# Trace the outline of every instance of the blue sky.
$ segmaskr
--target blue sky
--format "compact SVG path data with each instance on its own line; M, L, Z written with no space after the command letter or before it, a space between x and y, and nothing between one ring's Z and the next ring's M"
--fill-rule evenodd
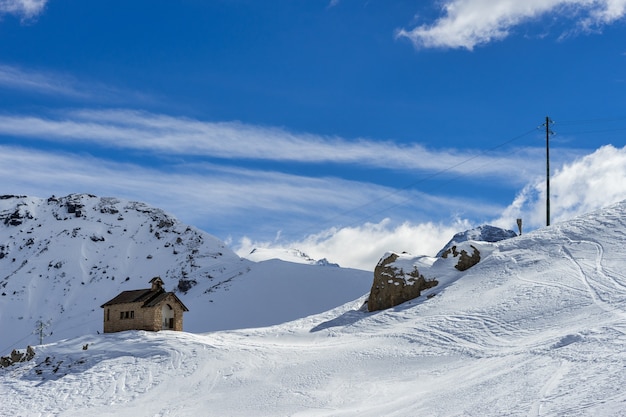
M626 0L491 0L393 1L371 0L212 0L156 1L0 0L0 194L24 194L44 197L82 192L148 202L226 241L242 255L253 246L296 247L315 257L326 257L339 264L371 269L386 250L433 254L458 230L486 222L514 229L516 217L523 217L527 230L545 225L545 132L538 127L548 115L555 121L551 147L553 223L626 198Z

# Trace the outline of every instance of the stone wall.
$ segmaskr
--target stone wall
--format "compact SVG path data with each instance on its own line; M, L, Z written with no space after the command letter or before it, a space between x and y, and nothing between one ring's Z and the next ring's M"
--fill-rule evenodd
M161 326L155 326L155 308L142 308L143 302L137 303L128 303L105 306L104 311L104 333L108 333L129 330L146 330L153 331L160 330ZM134 312L134 318L120 319L120 312ZM160 318L160 310L159 313L159 320Z
M163 329L163 321L162 306L169 303L174 313L174 327L172 330L183 331L183 309L172 294L168 294L165 300L158 305L153 307L142 307L143 302L135 303L129 303L110 305L104 307L104 333L109 333L130 330L137 330L158 331ZM128 318L120 319L120 313L130 312L133 311L133 318Z

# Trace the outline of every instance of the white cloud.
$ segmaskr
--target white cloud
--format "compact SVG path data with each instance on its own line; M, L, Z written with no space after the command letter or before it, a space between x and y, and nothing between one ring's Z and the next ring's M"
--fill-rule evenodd
M73 100L84 101L97 99L101 103L113 103L134 101L143 102L155 101L148 95L126 90L122 90L95 82L87 82L79 80L72 76L62 73L47 71L33 71L10 65L0 64L0 88L19 90L29 93L54 96L62 96Z
M311 178L272 172L263 172L237 168L227 168L207 164L195 165L185 164L184 169L174 164L160 168L148 168L133 164L113 162L81 154L67 153L54 153L17 147L0 146L0 175L3 179L3 193L26 194L44 197L52 193L60 194L78 192L85 192L122 197L167 205L170 210L181 213L197 213L192 216L197 222L201 217L222 216L241 210L274 211L289 211L304 214L344 207L359 201L369 201L379 192L384 192L384 187L376 188L371 185L335 179Z
M478 201L432 196L415 191L398 194L396 190L368 183L331 178L313 178L280 173L202 164L169 165L159 168L113 162L76 153L54 153L18 147L0 146L0 177L4 179L2 193L44 197L80 192L143 201L170 212L182 221L204 229L222 238L235 234L236 238L256 232L258 236L273 235L283 229L289 239L305 236L302 240L291 244L317 258L325 257L344 266L371 269L383 252L388 250L407 251L415 253L433 254L462 226L463 222L451 220L449 225L430 222L394 224L389 220L373 223L386 215L401 219L416 218L414 200L419 202L419 210L424 218L432 218L444 211L461 211L468 216L496 215L499 207L482 204ZM266 245L254 242L256 246Z
M596 26L602 24L608 24L620 19L623 18L626 13L626 0L606 0L601 2L601 7L590 10L590 16L583 21L583 25L586 27Z
M517 149L515 153L485 153L468 149L460 150L429 150L418 144L407 145L363 139L351 140L335 137L292 132L278 128L249 125L238 122L208 122L128 110L85 110L70 112L62 112L57 118L46 118L38 116L10 115L0 116L0 134L11 136L70 143L82 143L95 144L109 148L142 150L157 154L206 156L233 159L250 159L315 163L346 163L379 168L390 168L411 171L427 171L484 178L488 177L517 182L527 175L525 167L541 166L530 161L536 161L538 149Z
M464 48L471 50L476 46L503 39L509 35L512 28L524 22L538 18L549 13L553 13L577 19L577 25L584 30L588 30L612 23L626 15L626 0L465 0L445 0L443 6L443 16L431 24L424 24L411 29L398 30L397 36L410 39L417 48Z
M312 178L281 173L203 164L177 166L176 162L160 168L113 162L75 153L53 153L18 147L0 146L0 176L3 180L3 194L24 194L43 197L81 192L143 201L169 211L182 221L204 229L223 238L235 233L238 253L242 256L254 247L279 247L300 249L316 259L326 258L343 266L371 270L386 251L405 251L415 254L434 255L455 233L476 225L484 219L497 218L492 224L512 230L517 217L523 217L526 230L543 226L545 222L545 185L540 177L528 184L506 209L476 200L433 196L415 191L396 194L396 190L367 183L330 178ZM606 145L593 153L563 166L554 173L551 182L553 223L626 199L626 147L619 149ZM285 237L268 242L251 235L262 236L274 235L282 230ZM448 221L440 216L442 212L451 213ZM416 219L416 205L422 216ZM363 211L353 210L361 204ZM240 240L245 235L253 237Z
M23 21L33 19L43 12L43 11L48 0L0 0L0 15L7 14L11 14L20 17Z
M415 224L405 222L399 225L393 225L390 219L385 219L378 223L367 223L358 226L339 228L331 228L316 234L310 235L301 241L285 242L255 242L248 238L244 238L240 240L236 249L238 254L244 257L255 248L282 248L287 249L294 248L302 251L314 259L320 259L325 258L344 267L368 270L373 270L378 260L388 251L407 252L417 255L425 255L434 256L458 231L470 228L469 222L465 220L458 220L449 224L437 224L430 222Z
M441 204L451 208L464 206L468 201L433 197L414 191L399 195L391 189L369 183L330 178L314 178L268 171L263 171L206 164L185 164L181 166L174 163L159 167L144 167L134 164L114 162L75 153L55 153L18 147L0 146L0 176L3 180L2 194L24 194L42 197L80 192L144 201L167 210L184 221L207 230L219 230L226 235L233 233L240 235L254 231L274 234L278 228L284 228L292 235L306 235L332 225L352 223L356 219L365 222L373 211L399 213L414 209L406 203L412 198L419 199L422 212L438 210ZM496 209L475 204L479 209L494 214ZM366 206L362 210L354 209L359 206Z
M563 221L626 199L626 147L620 149L607 145L590 154L564 166L552 175L550 182L550 201L551 223ZM504 212L502 217L494 223L500 224L512 218L521 217L530 228L543 227L546 223L546 183L545 178L538 178L526 186Z
M326 258L343 266L371 270L386 251L405 251L418 255L433 255L456 233L477 225L468 220L480 218L481 208L469 213L466 219L452 219L448 222L435 223L431 222L415 223L405 222L396 226L388 219L378 222L340 228L330 228L297 241L287 242L280 240L270 242L254 241L248 238L241 239L237 246L237 253L243 257L256 247L267 248L299 249L316 259ZM555 172L551 178L551 223L555 224L626 199L626 147L620 149L607 145L588 155L563 166ZM545 179L538 177L523 188L512 203L504 209L499 217L488 223L504 228L517 231L514 219L523 218L525 232L545 226L546 217L545 200ZM447 207L445 203L439 201L439 207Z

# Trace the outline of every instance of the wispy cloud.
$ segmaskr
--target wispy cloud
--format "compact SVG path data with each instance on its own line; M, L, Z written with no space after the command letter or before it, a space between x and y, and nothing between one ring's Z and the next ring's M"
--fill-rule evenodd
M148 167L133 163L121 163L78 153L41 151L15 146L0 146L0 176L4 179L2 193L27 194L44 197L51 193L59 194L81 192L122 197L167 205L173 212L188 213L195 223L204 223L210 218L230 219L241 222L248 216L257 219L271 216L286 227L294 227L304 233L308 227L302 219L309 219L313 227L308 233L316 232L326 226L339 223L347 224L357 219L365 221L372 212L385 211L386 215L378 214L372 217L383 217L391 212L414 210L409 204L412 199L419 200L423 211L436 211L442 205L460 208L472 203L467 200L430 196L416 190L398 194L394 189L365 182L346 180L335 177L311 177L264 170L257 170L204 163L179 165L175 163L160 167ZM494 213L495 208L473 203L474 208ZM288 220L280 221L288 212L294 219L291 225Z
M487 205L478 200L430 195L416 191L397 194L394 189L369 183L329 177L318 178L202 163L182 166L174 164L159 168L116 162L83 154L42 151L13 146L0 146L0 175L3 179L2 193L44 197L80 192L143 201L170 212L180 219L225 239L234 236L237 241L248 235L256 244L263 238L282 231L287 243L302 236L299 248L308 250L312 256L326 257L343 265L369 269L372 259L391 248L419 253L436 251L439 241L447 239L454 225L436 224L424 219L424 224L403 222L407 218L418 219L413 202L419 201L421 218L430 219L440 216L442 206L451 212L458 211L473 217L484 215L496 216L500 207ZM412 232L418 232L425 238L415 240L410 237Z
M579 30L590 30L599 28L623 18L626 13L626 0L449 0L445 0L442 7L443 15L432 24L424 24L411 29L402 29L397 32L398 37L409 38L417 48L464 48L470 50L477 46L506 38L514 27L524 22L539 18L549 13L553 13L573 18Z
M318 178L204 163L152 167L116 162L79 153L39 151L18 146L0 146L0 175L3 179L2 194L24 194L43 197L80 192L143 201L166 210L185 222L201 228L223 239L234 236L237 252L243 255L254 247L274 247L297 248L318 259L325 258L348 267L372 269L381 255L390 250L432 255L455 233L490 218L493 224L512 229L516 218L522 217L527 229L541 227L545 221L545 188L541 178L530 181L508 208L488 204L478 196L473 200L451 196L431 195L413 190L398 194L394 189L369 183L329 177ZM551 182L553 223L626 199L626 147L621 149L605 146L592 154L565 165L554 174ZM262 236L273 236L281 231L283 237L269 242ZM419 202L419 214L416 213L415 202Z
M416 143L411 145L398 144L391 141L377 141L365 139L348 140L344 138L293 132L279 128L250 125L238 122L209 122L129 110L84 110L60 112L56 117L48 117L24 115L0 115L0 134L17 137L68 143L96 144L107 148L140 150L159 154L203 156L213 158L266 160L289 162L354 164L367 167L398 169L414 172L422 171L480 177L496 176L513 181L525 176L524 170L533 163L523 164L523 160L536 160L539 149L527 148L517 148L516 154L474 151L470 149L456 150L430 150Z
M9 14L15 15L24 21L31 20L35 18L42 13L48 0L0 0L0 15Z
M61 97L80 102L87 102L96 101L100 104L106 103L133 102L145 102L154 101L148 95L126 90L123 90L96 82L87 82L70 75L51 71L38 71L27 69L12 65L0 64L0 88L15 90L32 94Z
M287 241L280 239L273 241L259 241L245 237L237 242L236 249L240 256L246 256L254 247L277 248L297 248L316 259L326 258L343 266L372 270L380 257L387 251L405 251L418 255L434 255L455 233L478 225L474 219L480 219L480 213L495 212L489 209L476 207L476 211L465 216L440 222L424 221L405 222L398 224L386 219L376 223L366 222L344 227L332 227L318 233L313 233L301 240ZM620 149L607 145L586 156L564 165L553 174L551 180L551 224L568 220L576 216L590 212L626 199L626 147ZM545 178L537 177L528 183L510 204L488 223L516 231L515 219L523 218L525 231L545 226ZM449 207L449 203L438 201L437 207Z
M79 153L39 151L20 147L2 146L0 154L0 175L7 180L4 184L2 193L33 193L42 197L51 192L57 193L86 192L162 202L170 206L185 205L185 212L201 212L204 217L244 210L291 211L309 214L324 207L327 211L332 207L344 208L356 201L368 201L384 189L371 189L356 182L345 181L335 178L311 178L268 171L261 171L208 164L186 164L182 167L175 164L160 168L142 166L138 164L116 162Z
M31 71L24 70L18 67L0 64L0 87L33 92L41 94L58 95L80 98L86 98L90 95L83 89L78 87L78 82L71 77L55 74Z

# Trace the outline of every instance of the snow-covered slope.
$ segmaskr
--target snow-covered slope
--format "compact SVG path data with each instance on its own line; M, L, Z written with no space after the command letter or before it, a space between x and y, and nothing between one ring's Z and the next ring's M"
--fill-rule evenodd
M488 245L491 253L464 274L447 277L448 285L431 298L421 297L387 311L368 313L360 309L363 298L324 313L273 327L202 334L129 332L107 335L92 335L37 347L35 360L0 370L0 415L73 416L95 415L104 416L280 416L626 416L626 261L623 252L626 239L626 202L616 206L513 239Z
M182 223L161 210L142 203L83 194L75 194L64 197L38 198L0 195L0 355L6 355L12 348L38 343L40 337L34 333L40 321L47 326L42 331L46 342L95 333L102 330L103 315L101 305L122 291L149 287L148 281L155 276L161 276L167 290L175 290L190 310L185 316L184 329L197 332L271 325L325 311L361 296L371 286L371 273L346 269L305 265L297 265L276 261L257 263L240 258L215 237Z
M249 254L244 257L247 259L252 260L257 262L274 259L278 259L289 262L313 265L334 266L340 266L334 263L331 263L325 258L318 260L313 259L305 253L297 249L287 249L265 248L254 248Z

